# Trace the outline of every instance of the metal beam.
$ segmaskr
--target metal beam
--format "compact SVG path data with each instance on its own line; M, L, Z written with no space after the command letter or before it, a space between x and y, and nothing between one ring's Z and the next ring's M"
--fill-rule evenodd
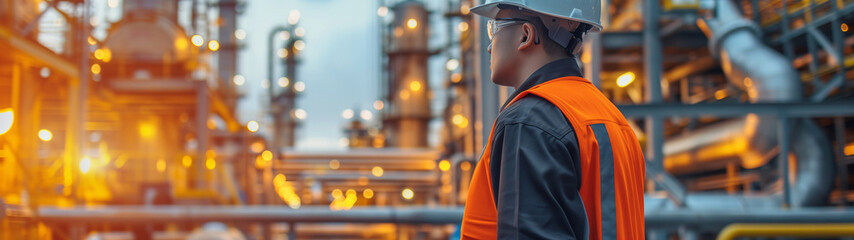
M837 167L837 178L840 189L839 188L841 206L846 206L848 201L846 197L848 190L848 176L847 165L845 162L845 155L844 151L846 138L845 121L843 117L834 117L834 132L836 143Z
M635 47L641 48L644 43L643 34L639 31L624 31L620 32L603 32L599 33L602 40L602 48L608 50L618 50ZM696 31L676 31L666 36L661 36L663 45L668 47L685 48L700 48L708 46L708 39L702 32Z
M688 193L684 185L683 185L673 176L664 170L661 164L653 164L649 161L645 161L646 165L645 169L646 171L647 179L651 179L655 182L657 186L664 190L667 194L667 198L677 206L684 207L686 203L685 199Z
M705 71L707 71L712 68L718 66L718 62L714 58L710 56L706 56L698 59L694 59L678 66L672 68L664 74L664 79L671 83L678 81L691 75Z
M435 183L440 176L436 171L396 171L386 170L381 177L370 175L365 175L364 172L356 171L337 171L333 174L321 171L290 171L296 173L288 175L288 179L297 178L310 178L319 181L351 181L363 177L372 183L377 182L382 182L413 183L417 182L422 183ZM289 171L280 169L275 169L275 173L289 172Z
M844 72L840 71L842 74L838 74L817 90L809 99L814 102L819 102L823 100L828 96L829 96L832 91L835 90L844 84L845 81ZM840 64L841 67L845 64ZM818 76L816 73L814 77Z
M742 104L672 104L668 103L652 104L630 105L619 105L618 107L625 117L633 117L656 116L662 117L679 116L685 117L694 116L708 116L731 117L742 116L753 113L760 115L785 115L791 117L822 117L845 116L854 116L854 102L848 101L844 102L799 103L764 103Z
M832 65L833 63L837 64L843 64L843 57L840 53L836 51L834 46L822 33L817 30L815 26L806 27L807 31L813 38L823 49L828 55L829 61ZM811 62L817 62L819 61L815 55ZM832 28L834 32L836 28Z
M784 116L780 116L778 126L778 145L779 151L778 157L779 173L782 179L783 191L782 200L784 208L789 208L791 205L791 192L789 172L789 152L791 135L789 119Z
M644 101L650 104L659 104L663 103L662 86L662 49L661 34L659 30L660 2L656 0L644 0L643 5L643 52L644 56L645 84L646 92ZM646 118L646 126L645 131L648 137L645 154L647 168L658 169L663 169L662 164L664 157L663 151L664 137L664 131L663 118L659 116L653 116L651 115ZM681 205L684 192L678 191L685 188L677 182L671 180L672 186L659 186L666 190L677 205ZM659 175L669 175L665 172L660 170Z
M3 53L21 57L29 62L37 63L39 65L44 65L61 74L68 77L71 82L77 82L80 75L78 66L54 53L50 50L17 34L7 27L0 25L0 46L9 46L12 53Z
M55 1L47 1L49 5L34 18L30 20L30 24L29 22L20 32L20 36L27 36L39 23L41 19L44 15L46 13L50 10L53 9L57 11L61 11L61 10L57 8L57 4L59 1L57 0L53 0Z
M319 152L291 151L281 157L284 159L320 159L324 160L333 159L366 159L371 160L382 159L405 160L405 159L414 160L420 160L424 159L433 160L440 158L440 153L434 150L426 149L412 149L390 148L384 148L382 149L366 149L342 151L337 153L333 152Z
M205 186L206 183L202 174L206 171L204 164L206 157L206 152L210 144L210 132L207 126L210 116L211 109L210 104L210 92L205 84L197 84L196 99L196 111L195 119L196 123L195 136L198 144L196 154L194 158L196 159L195 164L192 164L192 169L189 174L189 179L195 179L192 184L193 187L201 188Z
M66 169L72 169L72 180L71 185L73 199L77 202L81 201L83 196L80 191L81 187L82 171L77 171L78 164L86 154L88 147L88 139L86 134L85 127L87 120L87 107L86 103L89 95L88 91L91 77L90 72L90 64L88 39L91 32L91 27L88 21L91 14L89 7L92 5L90 0L83 0L80 4L83 10L82 15L76 24L78 24L77 40L73 46L77 47L79 61L78 66L79 82L69 81L69 92L74 92L69 95L69 121L67 132L66 147L72 150L67 152L66 157L71 157L71 165L62 166Z
M803 27L788 31L784 31L784 33L778 37L770 41L770 45L775 46L786 42L794 37L805 33L809 27L816 27L821 26L841 17L850 15L850 14L854 13L854 4L851 4L826 15L816 18L811 22L808 23ZM786 29L788 22L784 22L784 30ZM783 6L784 10L786 8L785 1L783 1L784 5ZM783 10L784 14L788 14L788 11ZM784 20L786 19L784 16Z

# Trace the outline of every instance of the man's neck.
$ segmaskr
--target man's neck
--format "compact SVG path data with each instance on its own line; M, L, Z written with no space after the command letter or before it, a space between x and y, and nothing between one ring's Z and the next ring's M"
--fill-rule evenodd
M532 74L547 64L554 61L565 58L566 57L552 57L545 55L547 56L533 56L527 60L525 60L519 65L519 69L518 73L517 80L511 87L518 89Z

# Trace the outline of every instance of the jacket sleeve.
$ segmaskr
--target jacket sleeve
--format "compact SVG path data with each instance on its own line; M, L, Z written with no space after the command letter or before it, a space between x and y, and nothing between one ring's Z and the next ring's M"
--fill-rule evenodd
M575 134L571 132L562 136L555 136L534 125L523 123L514 123L503 126L494 138L490 168L498 215L498 239L586 239L588 230L586 214L579 192L580 166L578 159L577 142Z

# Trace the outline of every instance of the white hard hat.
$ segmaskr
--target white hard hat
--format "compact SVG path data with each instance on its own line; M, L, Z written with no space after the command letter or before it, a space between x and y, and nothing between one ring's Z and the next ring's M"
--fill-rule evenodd
M499 11L498 5L507 5L514 6L539 14L543 22L549 30L549 37L565 46L571 36L568 28L569 24L565 21L554 21L560 19L579 22L588 24L593 27L589 31L597 32L602 30L601 19L601 0L486 0L486 3L472 8L471 12L491 19L495 18Z

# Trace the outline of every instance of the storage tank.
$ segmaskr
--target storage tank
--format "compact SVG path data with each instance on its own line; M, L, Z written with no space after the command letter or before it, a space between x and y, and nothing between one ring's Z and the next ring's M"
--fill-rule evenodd
M405 1L393 7L394 19L390 26L391 34L388 49L388 85L387 100L389 104L389 111L383 116L384 130L389 138L390 146L404 148L414 148L427 147L427 139L428 123L431 117L430 106L431 93L428 83L427 61L430 54L428 49L429 29L429 14L422 3L413 1Z
M195 65L194 60L198 50L191 42L184 30L176 23L177 13L176 14L177 0L129 0L124 2L123 9L125 13L124 18L111 28L102 48L109 52L110 57L104 60L102 76L109 81L138 80L170 80L181 79L190 80L190 71Z

